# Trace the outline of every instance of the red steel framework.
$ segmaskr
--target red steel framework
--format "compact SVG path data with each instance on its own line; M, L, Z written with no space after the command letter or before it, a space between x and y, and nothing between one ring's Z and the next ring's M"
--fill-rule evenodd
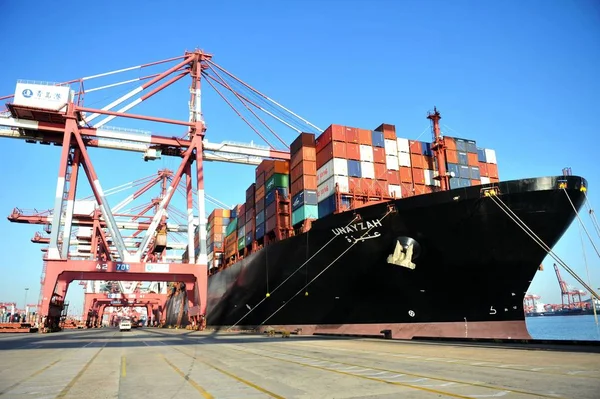
M59 85L79 83L79 91L58 110L7 103L7 112L0 113L0 137L23 139L30 143L53 144L62 146L53 212L49 220L38 217L37 222L15 211L11 217L30 223L50 222L51 228L45 260L45 275L41 289L40 316L48 326L60 316L69 284L75 280L153 281L185 282L189 303L189 317L196 320L205 314L207 298L207 261L204 180L204 161L221 161L256 165L263 159L290 160L289 150L277 150L267 140L223 95L212 81L229 90L280 142L285 143L249 106L257 108L298 132L302 131L297 126L304 123L319 132L320 129L245 83L212 61L212 56L200 50L195 50L178 57L74 80ZM139 223L137 234L146 231L138 248L133 251L127 249L114 214L111 210L88 152L89 147L142 152L151 159L157 151L163 155L182 158L177 170L170 176L171 183L166 189L158 202L154 204L155 214L149 223ZM205 140L206 126L203 119L201 105L201 76L270 147L266 149L256 146L228 142L216 144ZM127 113L129 110L187 75L191 76L189 121L184 121ZM168 227L166 209L180 184L184 185L187 205L188 264L159 261L165 247L164 234ZM90 185L97 208L89 219L75 221L93 227L91 253L87 259L74 259L70 256L71 232L74 221L73 214L81 166ZM116 132L102 127L116 117L121 117L184 126L188 129L184 137L169 137L155 134L141 135L131 132ZM139 69L172 61L179 61L164 72L88 90L83 87L85 81L135 69ZM86 93L135 81L147 81L140 86L101 109L84 107L83 100ZM296 118L296 126L286 121L236 91L222 76L233 79L265 102L276 105ZM199 241L199 252L196 257L194 245L194 190L197 198ZM115 112L110 109L168 78L170 78ZM90 122L103 115L108 116L91 126ZM14 96L5 96L1 101ZM193 170L195 162L195 182Z

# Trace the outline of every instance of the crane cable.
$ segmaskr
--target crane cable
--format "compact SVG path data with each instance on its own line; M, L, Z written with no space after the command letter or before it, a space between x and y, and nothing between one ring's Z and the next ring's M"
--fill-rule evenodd
M589 200L587 196L587 189L584 193L586 201L586 207L588 208L588 212L592 221L592 223L599 237L600 237L600 226L596 217L594 209L591 206Z
M586 270L587 277L590 284L591 286L591 280L590 278L588 265L587 258L585 251L585 247L582 233L580 224L579 226L578 224L578 228L582 250L583 257ZM596 327L599 335L600 335L600 331L598 323L598 318L596 310L596 306L594 302L594 298L591 298L591 304L593 311Z
M300 266L282 282L271 292L267 292L264 298L256 305L252 308L244 315L234 324L228 329L230 329L234 327L240 323L245 317L253 311L265 301L270 295L276 291L294 275L299 271L307 264L324 249L336 238L339 236L335 235L316 252ZM344 228L348 228L351 224L355 222L359 216L357 213L352 220Z
M595 251L599 258L600 258L600 252L594 243L591 236L590 235L582 221L580 216L571 199L566 191L566 189L563 185L562 191L563 190L569 201L576 215L580 225L582 226L592 245ZM585 195L585 187L580 188L584 193Z
M595 297L600 300L600 296L581 279L564 261L527 226L496 194L493 190L492 191L488 191L490 199L513 221L532 239L553 258L574 278L581 284Z
M267 321L277 313L303 291L312 283L320 277L324 273L355 245L366 235L374 228L376 224L375 224L365 232L359 239L355 239L355 241L326 267L305 285L288 300L286 301L266 319L259 325L264 325ZM391 213L392 213L393 209L389 208L387 213L377 221L380 222Z

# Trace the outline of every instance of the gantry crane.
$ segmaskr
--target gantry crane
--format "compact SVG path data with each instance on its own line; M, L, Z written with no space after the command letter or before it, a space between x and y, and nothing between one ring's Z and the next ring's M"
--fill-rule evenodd
M0 100L10 100L5 111L0 111L0 137L19 139L27 142L62 146L53 212L45 221L51 226L47 252L45 256L45 282L41 291L40 314L54 320L61 315L68 286L74 279L130 281L179 281L186 284L186 292L191 302L189 316L197 318L205 313L207 292L207 265L204 178L203 161L219 161L256 165L263 159L290 160L287 143L255 112L260 110L298 133L303 131L318 132L322 130L244 82L214 62L211 55L200 50L187 51L182 56L91 76L53 85L18 82L14 95L0 97ZM181 162L173 174L164 196L155 208L155 215L149 220L139 246L134 248L127 247L114 213L109 207L101 184L88 152L92 147L142 153L145 162L166 156L181 158ZM231 142L213 143L205 138L207 129L201 108L201 79L214 89L247 125L267 143L268 147ZM156 256L166 249L165 234L169 227L167 208L180 183L185 189L189 262L197 266L192 268L180 263L161 260ZM71 257L69 253L80 167L89 182L97 208L91 216L93 249L88 258ZM189 119L185 121L129 113L127 111L189 75L192 81L189 90ZM106 125L116 117L181 126L186 129L183 134L168 136L131 129L111 128ZM145 82L102 108L84 107L84 100L97 91L107 90L133 82ZM86 84L92 80L163 65L172 63L165 71L89 89ZM194 193L196 198L200 249L196 255L194 239ZM266 139L264 127L284 145L285 149L279 151ZM252 115L246 117L232 104L236 99ZM234 95L234 101L228 100L217 85ZM138 95L140 96L115 111L111 110ZM191 172L195 162L195 177ZM261 125L262 133L255 125Z
M561 277L560 272L556 264L554 264L554 267L561 291L561 299L562 309L571 309L576 307L583 308L583 304L580 297L587 295L587 292L569 287L565 281ZM565 297L567 298L567 302L565 307ZM579 298L576 302L575 297Z

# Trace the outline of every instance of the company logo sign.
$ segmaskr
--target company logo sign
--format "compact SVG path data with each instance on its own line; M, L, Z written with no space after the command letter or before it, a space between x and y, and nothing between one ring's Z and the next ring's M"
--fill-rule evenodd
M23 97L27 98L31 98L33 95L33 91L30 89L26 89L22 91L22 93Z

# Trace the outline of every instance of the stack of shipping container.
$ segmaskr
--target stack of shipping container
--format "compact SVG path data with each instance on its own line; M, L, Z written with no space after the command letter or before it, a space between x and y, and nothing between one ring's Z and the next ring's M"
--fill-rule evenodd
M405 197L433 192L441 184L437 178L437 166L429 143L397 137L394 125L382 124L374 131L338 125L332 125L316 138L314 134L301 133L290 146L290 161L264 160L256 169L255 180L246 191L246 201L231 210L216 209L210 214L207 227L209 268L215 269L262 246L266 242L265 237L270 236L269 240L286 238L293 228L297 229L307 220L321 218L329 214L360 206L367 202ZM475 141L445 136L444 141L446 148L446 169L453 175L450 181L450 189L498 182L498 170L494 150L478 148ZM199 246L196 238L197 252Z

